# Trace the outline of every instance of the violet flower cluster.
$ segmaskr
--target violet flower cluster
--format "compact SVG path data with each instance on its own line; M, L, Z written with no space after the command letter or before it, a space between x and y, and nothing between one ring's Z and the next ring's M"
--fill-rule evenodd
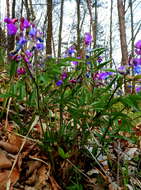
M35 56L35 53L37 58L42 57L42 54L44 49L43 33L35 27L35 25L26 19L24 18L19 19L13 18L15 19L5 18L4 21L7 25L7 27L8 35L15 36L16 41L16 45L15 49L11 52L10 51L9 57L13 60L17 61L19 64L17 71L17 74L20 75L24 75L26 72L26 70L24 66L23 67L23 62L29 63L28 64L30 70L31 68L31 71L34 71L34 65L33 61ZM40 57L39 55L40 53Z

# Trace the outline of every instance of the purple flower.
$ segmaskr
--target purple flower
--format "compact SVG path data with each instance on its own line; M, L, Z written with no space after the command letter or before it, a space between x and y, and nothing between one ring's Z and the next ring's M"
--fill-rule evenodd
M75 50L74 46L71 46L67 51L67 53L71 56L74 52L75 54Z
M18 42L18 44L22 46L27 43L27 41L25 37L24 36L20 37L20 38Z
M44 49L44 45L42 43L38 43L37 42L36 47L38 50L43 50Z
M68 73L64 72L61 74L61 79L64 80L66 79L68 75L66 74Z
M141 58L135 58L133 59L133 63L136 67L136 65L141 65Z
M37 40L38 38L39 42L43 43L44 41L42 38L38 37Z
M69 80L69 82L74 84L78 81L76 79L73 79Z
M30 61L29 58L24 55L23 56L23 60L27 63L31 62Z
M6 17L4 20L4 22L8 24L12 23L11 19Z
M36 29L35 27L32 27L29 32L29 34L31 37L35 37L36 35L37 30Z
M33 54L31 54L33 53L29 51L31 50L26 50L25 53L28 58L32 57Z
M98 71L96 74L95 72L92 76L93 80L97 80L99 75Z
M91 72L87 72L86 75L87 78L90 78L91 76Z
M76 61L72 61L73 66L74 65L78 65L78 62Z
M99 56L97 60L99 64L100 63L103 61L103 60L101 56Z
M85 63L89 65L92 63L89 61L87 62Z
M119 68L117 69L120 74L126 74L127 72L127 68L124 66L119 66L121 67L117 67Z
M103 73L99 73L98 76L98 80L104 80L108 78L108 77L114 73L110 72L101 72Z
M135 49L135 53L138 55L141 55L141 49Z
M58 80L56 83L57 86L61 86L63 83L63 81L62 80Z
M7 17L4 19L5 24L6 23L9 24L13 23L11 24L14 24L19 20L16 18L11 19Z
M135 44L135 48L140 49L141 49L141 40L137 41Z
M16 34L18 29L17 28L13 23L9 23L8 25L7 23L8 34L11 35L15 35Z
M139 65L138 65L134 67L134 70L135 74L141 74L141 66Z
M16 61L20 61L22 59L21 55L17 55L15 58Z
M90 45L90 44L92 41L92 37L90 33L85 33L84 40L85 45Z
M137 93L141 92L141 87L136 87L135 89L136 93Z
M24 75L26 72L25 68L23 67L21 67L17 69L17 74L20 75Z
M31 26L30 22L26 19L25 18L21 18L20 21L21 21L20 25L20 29L23 31L25 28L29 28Z
M137 55L141 55L141 40L137 41L135 44L135 49L136 47L135 52Z

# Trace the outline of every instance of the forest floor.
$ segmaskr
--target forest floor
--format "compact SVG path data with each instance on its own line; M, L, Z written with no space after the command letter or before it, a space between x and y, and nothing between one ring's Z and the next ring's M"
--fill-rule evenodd
M127 190L125 189L133 190L137 190L141 189L141 161L140 156L141 140L141 136L139 136L139 143L135 145L124 140L113 142L109 148L111 153L107 155L100 154L98 158L93 157L91 158L87 157L83 154L77 153L77 147L73 155L68 159L63 159L58 156L56 152L52 152L55 162L56 162L54 168L52 163L49 160L48 154L45 153L39 145L41 141L28 137L30 130L26 136L20 135L14 132L14 128L13 124L7 123L4 120L0 125L0 190L49 190L74 189L79 190L83 189L90 190L107 190L105 189L114 190ZM76 173L81 174L81 179L78 184L70 185L69 187L69 183L73 178L73 173L71 173L71 169L75 169ZM33 128L32 135L37 137L39 134L39 126L35 125ZM136 130L140 135L140 126L136 126ZM92 168L90 162L96 162L96 166ZM121 186L121 181L123 181L126 183ZM6 128L2 126L7 126Z

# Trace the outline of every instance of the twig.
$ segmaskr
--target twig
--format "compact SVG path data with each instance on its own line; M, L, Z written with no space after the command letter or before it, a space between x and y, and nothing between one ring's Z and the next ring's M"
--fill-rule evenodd
M68 159L66 159L67 161L68 162L79 172L91 182L94 184L96 183L92 182L90 178L88 177L90 176L88 176L84 173L77 167Z
M30 141L32 141L36 143L41 143L41 141L40 140L29 138L31 137L24 136L18 133L12 131L8 131L8 132L16 135L20 137L22 137Z
M15 168L15 166L17 162L19 156L25 144L27 139L26 138L27 136L28 138L28 136L33 128L35 126L39 119L39 116L36 116L34 121L29 129L29 132L28 130L27 135L25 137L23 142L17 155L18 156L16 156L14 161L10 172L8 176L8 179L10 179L12 173L14 168Z
M89 149L87 149L89 153L90 153L92 157L99 166L106 176L109 178L109 176L108 176L106 171L105 171L103 167L96 158L91 152Z
M43 160L32 156L29 156L30 159L31 157L31 159L39 161L43 163L48 166L49 164Z
M117 183L119 186L119 180L120 170L119 165L120 167L120 158L119 151L116 153L118 153L117 156ZM120 142L118 140L118 151L120 148Z
M5 128L5 130L8 126L8 117L10 108L11 100L12 102L12 97L10 97L8 103L6 115Z

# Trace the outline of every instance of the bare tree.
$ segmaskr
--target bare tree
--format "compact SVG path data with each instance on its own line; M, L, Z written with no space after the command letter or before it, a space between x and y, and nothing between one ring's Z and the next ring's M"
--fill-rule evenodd
M77 55L81 54L80 53L80 0L76 0L77 10L77 43L76 47L77 51Z
M32 0L29 0L30 6L30 10L31 16L30 17L32 21L34 21L36 17L34 11L32 3Z
M15 14L16 0L13 0L12 3L12 13L10 14L10 4L9 0L6 0L7 12L7 17L11 17L9 16L11 15L12 18L15 18ZM10 51L14 49L15 36L9 36L8 34L7 39L7 45L8 43L7 48L7 53L9 54Z
M27 19L30 20L30 11L29 4L28 0L25 0L24 2L25 10L26 8Z
M9 16L10 18L10 5L9 0L6 0L6 8L7 14L6 12L8 18Z
M122 58L122 65L126 65L128 62L128 53L127 46L126 37L126 33L125 18L125 7L123 3L123 0L117 0L118 13L119 23L120 39L121 48Z
M61 55L61 50L62 36L62 32L63 18L63 12L64 4L64 0L61 0L61 5L60 16L60 20L59 33L58 46L58 59Z
M90 18L90 22L92 29L93 39L94 43L93 47L96 48L96 44L97 40L96 37L97 39L97 18L98 18L97 14L98 16L97 11L97 0L95 0L94 6L95 8L95 17L93 20L92 7L91 0L85 0L87 1L87 5L89 12Z
M52 0L47 0L47 22L48 20L47 27L47 32L46 47L46 54L48 55L52 55L52 11L53 7Z
M113 19L113 0L111 0L110 14L110 59L112 59L113 48L112 45L112 38L113 34L112 36L113 33L112 33ZM111 61L110 67L112 68L112 63Z
M131 0L129 0L130 13L131 17L131 55L129 56L134 57L134 27L133 12L133 1ZM133 79L132 84L132 93L135 93L135 82ZM132 75L134 75L134 71L132 67Z
M128 63L128 52L127 48L126 33L125 18L125 2L122 1L124 0L117 0L118 15L119 21L119 25L120 37L121 51L122 55L122 59L121 64L123 65L127 65ZM126 94L128 92L127 83L126 85L126 80L124 80L124 89Z

